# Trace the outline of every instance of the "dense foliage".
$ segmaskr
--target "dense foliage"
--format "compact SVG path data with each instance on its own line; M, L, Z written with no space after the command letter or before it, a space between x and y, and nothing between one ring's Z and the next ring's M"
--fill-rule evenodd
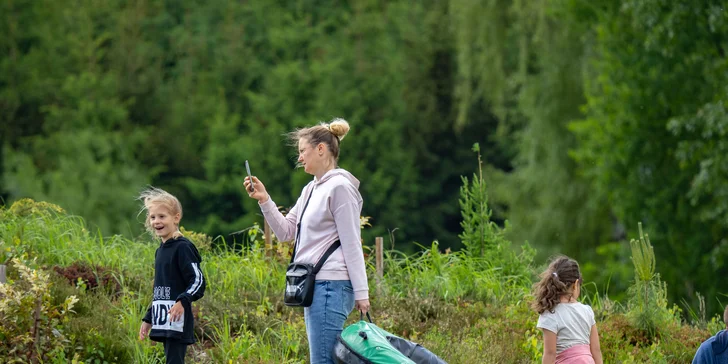
M349 119L353 130L343 143L340 165L361 178L365 216L371 216L372 228L365 231L366 243L376 236L393 236L398 249L410 253L436 239L442 248L462 249L458 188L462 177L473 174L470 147L477 141L481 147L495 222L511 221L505 236L520 246L526 241L538 249L540 259L558 251L576 257L601 291L622 299L631 282L629 234L635 234L639 221L652 236L661 279L670 285L668 299L698 309L701 293L710 312L717 312L728 290L724 277L728 255L728 160L728 88L728 13L725 1L612 0L596 2L583 0L403 1L364 0L352 2L192 0L94 1L13 0L0 3L0 195L8 204L25 197L56 203L87 220L91 230L133 238L141 234L134 197L147 183L167 189L182 199L188 228L230 241L248 237L234 234L262 220L256 204L242 192L243 161L247 159L279 205L290 206L310 176L293 170L295 150L285 145L284 132L337 116Z
M90 363L162 363L162 348L137 340L141 319L151 299L151 281L154 253L158 243L147 240L129 240L120 236L105 238L90 233L81 219L69 215L56 206L25 199L0 210L0 260L9 263L7 283L0 286L0 362ZM527 250L516 259L500 260L509 252L495 249L492 243L509 244L497 226L490 226L486 251L441 252L436 242L419 254L407 257L395 250L385 250L384 273L380 280L373 279L372 254L368 260L373 318L379 326L424 345L450 363L527 363L541 361L541 335L535 328L537 316L529 307L533 271L533 253ZM253 244L242 251L212 246L204 234L186 231L188 237L198 243L203 259L202 269L209 285L204 297L193 305L197 342L188 352L190 361L198 363L305 363L308 352L302 311L288 307L281 302L285 267L291 245L279 242L267 247L257 226L247 232ZM664 301L645 307L641 296L625 308L586 289L581 299L595 307L605 361L631 363L684 363L691 358L698 345L723 323L718 317L686 325ZM647 301L664 296L666 287L660 284L647 287ZM645 269L643 255L635 254L635 270L638 278ZM629 289L643 292L642 277ZM643 251L651 251L649 242L641 244ZM358 319L358 313L352 313L349 323Z

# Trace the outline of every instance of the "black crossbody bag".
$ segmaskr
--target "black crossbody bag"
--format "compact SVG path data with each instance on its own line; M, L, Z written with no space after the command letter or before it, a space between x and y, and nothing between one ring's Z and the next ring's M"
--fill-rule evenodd
M301 224L302 219L311 197L313 193L313 188L308 197L298 220L296 238L290 262L286 272L286 285L284 295L284 303L288 306L293 306L308 307L312 304L315 285L315 277L327 259L341 244L339 240L333 243L327 250L315 266L309 263L294 263L296 250L300 240Z

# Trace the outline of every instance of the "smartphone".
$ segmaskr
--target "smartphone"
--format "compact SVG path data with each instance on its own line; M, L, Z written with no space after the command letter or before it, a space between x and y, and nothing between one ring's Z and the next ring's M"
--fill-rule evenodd
M251 192L255 192L255 188L254 188L252 176L249 165L248 160L245 160L245 165L248 177L249 177L250 183L250 190Z

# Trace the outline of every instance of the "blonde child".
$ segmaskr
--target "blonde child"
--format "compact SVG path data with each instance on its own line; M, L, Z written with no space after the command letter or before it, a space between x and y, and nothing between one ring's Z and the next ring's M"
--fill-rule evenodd
M155 273L152 303L142 321L138 339L143 340L148 337L152 340L164 343L166 363L183 363L187 347L195 342L193 327L194 323L191 304L203 296L207 284L200 268L201 257L194 244L182 235L179 230L179 223L182 216L182 207L177 198L163 190L153 187L142 192L140 199L144 204L143 210L147 212L145 224L148 231L162 241L155 253Z
M553 259L547 270L541 274L541 280L534 287L535 300L532 307L540 314L537 327L543 331L544 347L542 363L597 364L603 364L600 347L599 338L593 311L590 306L578 302L582 280L578 263L574 260L563 256Z

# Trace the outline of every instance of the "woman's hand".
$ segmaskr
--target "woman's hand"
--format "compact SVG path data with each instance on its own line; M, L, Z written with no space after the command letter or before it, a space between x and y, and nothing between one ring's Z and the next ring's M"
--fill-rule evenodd
M355 308L363 314L365 314L369 311L370 307L370 303L368 299L365 299L361 300L356 300L355 303Z
M252 186L251 188L251 184L250 177L246 176L244 180L244 186L249 196L257 200L261 204L267 202L268 198L268 194L264 185L260 181L257 177L253 176Z

